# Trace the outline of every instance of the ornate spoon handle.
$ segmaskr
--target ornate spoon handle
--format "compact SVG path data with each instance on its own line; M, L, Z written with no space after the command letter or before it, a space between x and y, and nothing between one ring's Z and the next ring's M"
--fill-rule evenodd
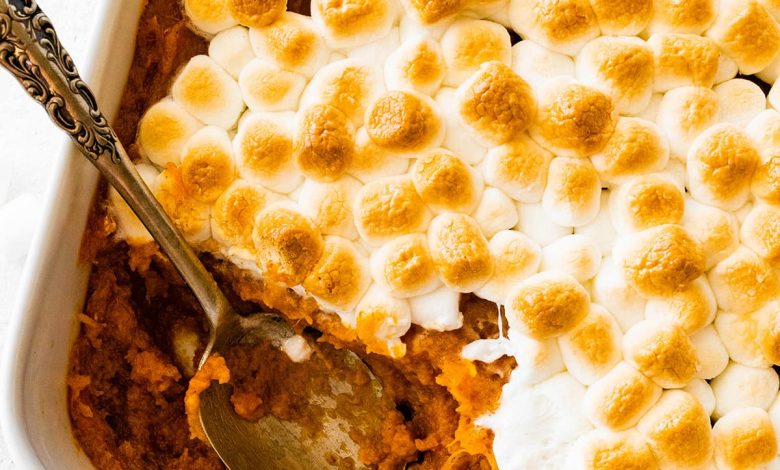
M54 123L69 134L75 144L129 204L192 288L211 321L213 335L223 315L230 311L228 303L212 277L177 230L138 174L115 133L100 110L92 91L80 77L70 56L61 44L50 20L33 0L0 0L0 64L14 75L30 96L44 107Z

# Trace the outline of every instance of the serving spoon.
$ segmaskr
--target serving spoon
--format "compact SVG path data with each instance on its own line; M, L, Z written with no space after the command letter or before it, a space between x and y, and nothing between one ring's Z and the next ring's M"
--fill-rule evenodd
M52 121L70 135L73 142L127 202L191 288L207 316L210 326L209 340L199 367L213 354L225 355L234 345L267 341L277 347L294 335L293 329L277 315L265 313L244 317L237 314L213 278L175 227L140 177L118 138L99 108L93 93L79 75L71 57L62 46L51 22L33 0L0 0L0 64L14 75L31 97L45 108ZM362 468L357 457L359 446L357 442L380 442L384 417L395 407L384 394L381 385L365 364L353 353L345 349L338 350L328 345L317 345L315 358L323 367L309 384L302 384L308 403L306 417L297 421L279 419L269 414L255 422L240 419L230 401L231 386L213 383L201 396L200 420L208 439L225 464L233 470L256 469L308 469L343 468L351 462L354 468Z

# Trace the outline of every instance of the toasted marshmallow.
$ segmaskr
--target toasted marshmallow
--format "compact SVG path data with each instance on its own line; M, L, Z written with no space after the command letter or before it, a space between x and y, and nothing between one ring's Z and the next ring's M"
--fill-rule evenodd
M635 37L620 37L602 36L589 42L576 57L576 68L577 78L585 84L600 90L611 98L617 111L622 114L634 115L640 112L648 106L653 93L654 61L653 52L645 42ZM622 12L624 8L612 8Z
M745 245L774 266L777 266L780 261L780 210L775 206L760 204L753 206L743 223L741 227L741 240Z
M421 234L409 234L394 239L389 242L373 253L371 257L371 273L376 283L393 296L399 298L407 298L427 294L435 290L440 285L433 259L429 251L426 237Z
M780 308L776 302L774 302L754 313L758 323L758 339L760 342L761 349L765 357L771 364L775 365L780 364L780 315L777 314Z
M605 145L600 151L591 156L591 160L603 182L612 185L627 183L634 176L661 171L667 164L670 152L669 143L658 127L653 123L640 118L620 117L617 122L614 132Z
M720 0L717 18L712 26L707 32L707 36L714 40L720 47L722 51L736 61L742 74L753 74L762 70L772 62L780 51L780 27L765 8L757 0Z
M412 18L414 21L423 25L434 25L454 16L464 9L466 2L463 0L400 0L408 16Z
M512 67L515 72L535 89L541 87L546 81L559 76L575 77L575 64L571 57L550 50L530 40L524 40L519 42L512 47Z
M227 249L229 255L251 253L254 249L252 234L256 217L264 207L276 199L275 195L258 185L253 185L243 180L237 180L219 197L212 208L211 221L211 229L214 240Z
M754 311L776 297L780 288L777 276L772 270L769 264L744 246L740 246L737 250L715 266L709 273L709 281L719 305L721 309L736 313L745 313Z
M400 28L394 26L385 36L364 45L353 48L346 51L346 57L350 59L355 59L370 63L382 74L383 65L391 54L400 47L401 43ZM331 57L331 61L335 60L337 52Z
M660 468L700 468L712 459L713 441L709 417L699 401L689 393L679 390L671 390L664 392L658 401L638 423L637 429L646 439L658 461Z
M751 185L752 193L758 198L768 203L773 204L780 203L780 151L774 152L774 154L760 162L755 171Z
M253 48L257 56L270 61L284 69L295 72L311 77L327 63L331 53L324 41L315 28L311 18L291 12L286 12L276 21L268 26L250 29L249 37Z
M252 183L259 184L278 193L288 193L299 186L303 178L295 166L292 157L293 143L289 132L283 123L269 115L255 114L243 119L233 142L238 171L242 178Z
M694 346L684 330L675 323L655 320L645 320L633 326L625 335L623 339L623 349L626 360L646 376L663 388L680 388L685 386L694 379L700 370L700 364Z
M552 154L539 146L534 141L523 134L515 139L501 146L492 148L487 154L483 168L485 182L498 188L514 199L526 203L540 202L547 180L547 175Z
M738 73L738 67L735 61L730 58L724 54L721 54L719 60L718 66L718 70L715 77L714 83L719 84L732 79L736 77Z
M747 366L765 368L772 365L762 350L761 333L761 319L759 314L736 314L719 312L716 317L714 325L732 360L736 362Z
M762 157L762 161L766 161L780 150L780 113L772 109L767 109L762 111L751 120L745 127L744 131L754 142Z
M568 235L546 246L543 251L543 258L541 266L541 271L559 271L569 274L582 283L587 281L594 277L600 268L602 254L594 240L584 235Z
M568 371L583 384L591 385L607 373L620 361L622 356L620 339L622 335L620 328L612 315L599 305L592 304L588 315L575 327L558 338L558 343L564 363Z
M233 16L228 6L229 0L184 0L184 10L187 17L198 30L208 34L213 35L236 25L237 21Z
M707 87L681 87L669 91L663 97L659 105L656 121L665 132L668 137L672 156L684 161L687 156L689 147L696 137L716 122L719 115L719 104L717 94Z
M617 114L610 98L598 90L578 83L566 77L560 77L550 81L547 85L538 91L538 111L537 118L530 128L530 135L541 145L558 155L583 157L592 155L604 147L615 129Z
M483 192L483 183L481 178L474 169L465 163L457 156L443 149L435 149L420 156L412 166L411 175L415 188L424 202L436 213L447 212L460 212L468 214L474 211L479 203Z
M110 211L118 225L118 236L130 245L141 245L152 242L153 238L148 231L129 206L114 188L109 188L108 198L110 205ZM155 182L160 172L153 166L146 164L136 164L135 167L145 184L154 192Z
M475 135L471 130L467 128L460 117L456 105L457 97L456 99L457 89L445 87L439 90L435 97L436 104L438 105L444 120L445 126L445 135L442 146L452 151L461 157L463 160L472 165L479 163L483 160L487 152L487 147Z
M192 58L182 70L174 82L171 91L173 99L183 108L192 115L208 125L213 125L229 129L234 126L244 108L244 104L239 87L235 80L212 59L204 54Z
M575 228L575 234L589 237L596 244L602 255L610 253L617 235L611 220L609 206L609 191L602 191L600 207L598 215L588 224Z
M736 217L732 214L717 208L701 204L687 197L685 211L682 222L683 227L691 233L702 245L705 255L705 269L709 270L713 266L724 259L739 247L739 225Z
M219 33L210 41L208 52L210 57L221 66L235 79L237 79L243 68L256 57L250 43L247 29L243 27L234 27Z
M662 33L672 33L701 34L710 26L715 19L717 12L717 2L713 0L654 0L652 16L646 30L647 35Z
M460 310L460 294L446 286L442 285L434 291L408 299L410 304L412 317L412 323L419 325L424 328L439 331L448 331L460 329L463 325L463 316Z
M757 77L764 82L770 84L774 84L780 76L780 54L778 54L772 62L763 69L756 74ZM736 63L734 63L734 67L736 70ZM777 21L777 17L775 20Z
M231 141L226 131L220 128L209 126L198 131L188 140L182 151L182 161L179 169L183 186L189 197L199 202L212 203L227 189L236 177L236 172Z
M368 352L373 352L395 358L403 357L406 352L406 345L399 339L411 328L411 312L407 300L396 299L383 292L379 286L373 285L359 302L356 309L356 331L359 339L366 344Z
M583 410L594 425L606 428L613 431L624 430L633 427L646 412L654 405L661 395L662 389L627 363L622 361L604 376L589 387L582 404Z
M630 2L624 2L617 0L591 0L590 4L594 12L603 35L635 35L644 30L652 16L653 4L653 0L634 0Z
M729 362L729 354L714 327L710 325L689 337L695 348L701 365L700 370L697 376L700 379L709 380L719 375L725 369ZM710 409L709 414L712 414Z
M570 275L559 272L543 272L530 277L519 283L509 294L505 302L506 315L509 326L535 339L542 339L560 336L573 328L584 319L590 310L590 300L587 291Z
M459 87L456 96L456 108L464 124L485 145L498 145L506 143L520 134L529 126L536 114L536 102L531 87L507 66L497 61L492 61L483 64L480 69Z
M664 94L660 93L653 93L650 102L646 108L636 115L636 117L647 120L648 121L655 122L658 114L658 110L661 102L663 98Z
M734 470L750 468L761 468L772 461L776 456L778 449L777 438L768 414L764 410L754 407L751 407L732 411L717 421L713 428L713 433L715 445L715 457L718 468L726 470Z
M743 79L732 79L718 85L714 88L719 100L719 121L732 123L739 126L745 126L755 117L766 109L766 98L762 90L753 82Z
M614 316L624 332L629 330L632 326L643 319L646 302L633 287L628 284L621 271L610 257L606 257L602 262L602 268L594 278L592 290L594 301L603 306Z
M438 147L444 139L444 124L440 111L431 98L414 92L397 90L385 93L378 98L367 108L365 121L367 134L380 147L398 154L416 154L432 148Z
M645 317L649 320L656 320L676 323L688 334L695 333L710 324L714 319L717 308L717 304L714 296L705 277L701 276L683 289L675 292L668 296L650 299L645 307Z
M712 87L717 72L720 53L718 46L711 39L697 35L672 33L659 33L652 36L648 39L647 43L653 51L655 63L655 72L654 87L656 91L664 92L673 88L685 86L695 86Z
M242 93L243 98L250 110L257 112L294 111L298 106L299 100L307 81L304 76L298 73L287 71L268 61L261 59L255 59L248 63L240 73L238 82Z
M152 186L154 195L160 204L187 241L192 244L197 244L208 240L211 235L210 230L210 221L209 206L190 197L182 181L181 173L177 167L169 164L157 177Z
M588 160L564 157L558 157L551 161L546 186L542 199L542 204L552 220L562 226L581 226L587 224L595 218L599 210L601 194L601 184L598 174Z
M641 294L647 297L666 296L684 288L701 275L704 269L704 254L701 245L684 229L678 225L661 225L640 232L622 237L613 248L613 256L616 264L623 273L627 282Z
M641 469L657 469L658 465L654 456L644 439L637 431L633 430L618 433L601 429L597 429L586 434L579 438L572 449L568 462L569 468L580 470L618 470L630 468Z
M576 55L587 42L600 34L599 26L596 15L588 2L584 0L565 0L557 2L550 0L511 0L509 13L512 29L524 38L529 39L553 51L572 56Z
M298 203L303 214L309 217L319 228L323 234L340 236L351 240L357 238L358 234L353 222L352 206L358 192L362 186L360 182L350 176L345 176L334 182L328 183L321 183L308 179L304 182L298 199Z
M181 151L188 139L202 127L201 123L170 98L165 98L149 108L141 119L139 123L137 140L141 154L160 167L165 167L168 163L179 164Z
M682 219L685 207L683 192L672 179L664 174L648 174L633 178L612 192L609 205L612 222L618 233L629 233L643 230L655 226L665 224L678 224Z
M492 276L495 264L488 243L475 220L463 214L443 213L432 220L428 233L428 243L437 272L444 283L451 288L460 292L472 292L483 286Z
M340 178L348 169L354 156L355 150L355 132L354 128L346 115L338 109L330 105L312 105L300 111L297 116L293 141L293 160L300 171L307 177L322 182L332 182Z
M323 308L341 311L349 311L353 310L371 283L368 260L356 247L353 243L340 237L332 236L325 238L322 256L303 282L304 289L315 298Z
M522 233L512 230L503 230L492 237L489 242L489 248L495 263L493 275L482 287L476 290L476 295L501 305L505 301L511 289L521 281L536 273L539 269L542 258L542 250L535 242Z
M425 231L431 218L430 212L416 191L410 177L406 176L383 178L367 184L358 192L353 209L355 224L362 239L373 246L384 243L400 235Z
M381 72L369 62L355 59L346 59L329 64L318 71L307 87L301 99L301 108L306 108L315 104L327 104L333 106L343 112L357 126L361 126L368 105L380 96L384 90Z
M510 229L516 226L518 222L517 208L512 200L500 190L495 188L488 188L483 191L481 201L472 215L479 225L483 233L488 239L500 231Z
M446 66L440 45L428 37L416 37L406 41L388 57L384 67L384 75L387 88L391 90L400 89L411 89L426 95L434 95L443 82L446 71Z
M768 409L777 396L779 384L777 373L771 368L758 368L746 366L732 362L721 374L712 380L711 384L716 400L716 405L713 416L717 419L736 410L747 407L757 407L764 410Z
M409 159L403 158L398 158L393 154L379 147L371 140L364 127L357 131L355 142L355 152L351 163L347 171L364 183L368 183L389 176L399 175L405 173L409 167Z
M369 43L387 35L398 17L399 7L396 2L389 0L351 0L344 2L335 2L331 0L312 0L311 5L311 13L315 24L331 48L336 49L351 48Z
M697 378L692 381L685 387L682 390L694 396L702 405L705 411L708 415L712 415L716 404L716 400L712 389L707 381Z
M545 246L564 236L569 235L573 233L573 228L559 225L551 219L547 210L540 204L526 204L520 203L517 205L519 221L517 229L528 236L541 246Z
M253 28L259 28L273 23L283 15L286 9L287 4L287 0L227 0L228 7L232 15L242 25Z
M749 195L752 175L759 161L759 155L750 139L734 126L726 124L718 124L706 130L696 138L689 149L687 161L688 188L693 198L702 203L716 206L726 210L736 210L746 202Z
M508 31L501 25L488 21L468 19L461 19L452 24L447 30L441 40L442 51L447 70L444 80L445 86L457 86L479 69L481 64L492 61L497 61L507 66L511 65L511 43Z

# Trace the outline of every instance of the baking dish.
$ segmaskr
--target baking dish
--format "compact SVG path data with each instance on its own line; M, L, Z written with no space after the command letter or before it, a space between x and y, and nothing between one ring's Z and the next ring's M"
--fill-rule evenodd
M67 406L66 375L70 348L78 326L76 315L83 305L90 266L79 262L79 249L98 179L98 172L74 148L63 133L61 150L53 160L54 174L47 193L43 222L34 238L23 276L17 302L13 309L2 364L2 373L0 422L9 451L16 465L21 468L56 468L61 469L90 468L91 464L72 436ZM108 118L112 119L118 107L134 51L134 39L144 0L102 0L95 3L97 27L89 40L85 63L78 64L81 74L91 86Z

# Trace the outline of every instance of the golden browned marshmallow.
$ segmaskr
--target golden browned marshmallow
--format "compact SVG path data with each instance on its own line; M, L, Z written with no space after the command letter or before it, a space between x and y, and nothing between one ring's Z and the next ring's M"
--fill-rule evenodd
M705 255L705 269L708 270L717 263L724 259L739 247L739 224L735 215L714 207L698 203L690 198L686 198L686 206L682 224L702 245Z
M356 239L358 234L353 221L352 207L358 192L363 185L353 177L345 176L335 181L328 183L322 183L309 179L304 182L298 200L301 211L313 221L319 227L323 234L340 236L349 239Z
M502 25L489 21L466 19L461 19L452 24L447 30L441 40L442 51L447 70L443 83L448 86L457 86L479 69L481 64L492 61L497 61L509 66L511 62L511 43L509 33Z
M285 125L272 117L260 114L248 116L242 120L237 133L233 140L233 144L239 175L245 180L265 187L279 193L288 193L298 187L302 179L300 173L293 163L292 154L293 145L291 136Z
M680 87L669 91L663 97L659 105L656 123L665 131L668 138L672 155L684 161L687 155L689 147L697 136L716 122L719 114L719 106L717 94L709 88L701 87Z
M653 0L634 0L627 2L616 0L591 0L590 4L597 18L602 34L607 35L635 35L644 29L651 17L653 8Z
M367 109L365 122L366 130L370 138L380 147L398 154L414 154L439 146L444 138L444 127L443 120L437 107L431 98L414 92L397 90L385 93L375 100Z
M780 3L776 0L758 0L772 16L776 21L780 21Z
M636 177L628 181L612 192L609 203L612 223L618 233L628 233L642 230L655 226L665 224L678 224L682 219L685 208L684 194L681 188L668 175L655 173Z
M375 281L393 297L402 298L407 298L430 293L440 285L433 259L430 253L425 235L421 234L408 234L392 240L373 253L371 257L371 274Z
M367 184L359 191L354 204L353 213L356 227L361 237L369 244L376 245L384 243L397 236L412 233L425 231L431 217L430 212L416 191L410 176L400 176L381 179Z
M353 243L343 238L335 236L325 237L322 256L302 283L307 292L316 298L322 307L339 311L349 311L353 310L371 283L368 259L360 253Z
M580 470L624 470L628 469L657 470L658 464L652 452L642 436L637 431L633 430L618 433L606 430L598 429L581 436L575 443L569 458L569 464Z
M393 0L312 0L311 5L311 12L314 22L330 47L336 49L351 48L365 44L381 38L388 34L398 16L400 6Z
M542 258L542 251L538 244L520 232L513 230L503 230L492 237L489 242L489 248L492 254L495 264L493 275L487 283L476 291L477 295L483 298L499 304L505 301L510 290L518 283L536 273L539 269Z
M299 212L295 205L287 202L280 202L271 205L262 210L256 219L253 234L258 266L264 275L272 281L291 287L302 283L313 270L323 254L324 242L319 230L313 222Z
M668 142L666 138L655 124L644 119L629 117L620 117L617 122L614 132L605 145L600 151L591 156L591 160L602 181L611 185L617 185L625 183L634 176L657 172L663 170L669 159L670 151Z
M749 138L740 130L730 124L718 124L711 127L698 136L691 145L688 153L687 168L688 189L692 197L700 202L731 211L738 209L747 201L750 191L751 180L755 169L760 160L758 152Z
M242 25L253 28L259 28L273 23L283 15L286 10L287 4L287 0L227 0L228 7L233 17Z
M424 25L432 25L446 19L456 15L466 6L466 0L400 0L407 14L416 21Z
M236 172L231 141L227 133L224 129L209 126L202 129L193 135L187 142L182 151L182 162L179 168L183 185L189 196L199 202L212 203L227 189L236 177Z
M587 0L511 0L509 13L512 29L520 35L554 51L573 56L590 40L598 36L600 32L596 15Z
M580 282L584 283L593 278L598 272L601 266L602 254L594 239L585 235L576 234L564 236L544 247L541 270L546 271L550 270L568 273Z
M664 92L673 88L684 86L698 86L709 87L713 85L718 66L720 51L717 45L711 39L697 35L672 33L659 33L650 37L647 42L653 51L655 64L655 72L654 87L656 91Z
M591 385L611 370L622 358L620 339L622 335L620 328L612 315L599 305L592 304L588 315L572 329L558 338L558 343L564 364L569 372L583 384Z
M741 238L743 243L772 265L777 267L780 262L780 209L775 206L760 204L756 204L752 208L745 219L741 227Z
M682 388L695 378L700 369L700 365L696 350L684 330L679 326L672 322L645 320L633 326L626 334L623 339L623 350L626 360L646 376L663 388Z
M713 428L713 432L715 447L715 459L719 468L726 470L734 470L763 467L774 459L778 450L775 432L767 412L759 408L752 407L733 411L717 421Z
M538 112L537 117L530 129L531 136L543 146L554 153L559 155L585 157L600 151L606 144L615 129L617 114L610 98L598 90L578 83L568 77L560 77L550 81L538 94Z
M627 282L641 294L647 297L666 296L686 287L704 272L704 254L701 246L682 226L669 224L658 226L636 233L622 237L613 248L613 256L616 264L623 273Z
M238 82L241 89L243 98L250 110L257 112L291 111L297 109L300 96L306 84L306 80L304 76L298 73L284 70L271 62L263 59L255 59L246 65L241 71Z
M410 160L405 158L397 158L396 155L376 145L367 134L365 127L357 131L355 153L350 166L347 171L364 183L367 183L390 176L400 175L406 172L409 167Z
M427 95L432 95L440 88L446 73L446 67L440 45L429 37L417 36L406 41L387 58L384 68L385 80L388 89L411 89Z
M622 114L634 115L642 111L649 105L653 92L654 66L653 52L645 42L635 37L620 37L602 36L589 42L576 57L577 78L585 84L600 90L611 98L617 111Z
M632 326L643 319L646 302L633 287L628 284L621 269L616 266L612 257L606 256L602 263L602 268L593 280L592 289L594 301L606 307L615 317L624 332Z
M233 247L250 252L254 250L252 234L256 217L262 209L275 199L275 195L258 185L253 185L243 180L237 180L219 197L212 208L211 219L212 238L230 251Z
M692 334L707 326L713 321L717 308L717 304L713 293L705 277L701 276L687 287L664 297L650 299L645 308L645 317L649 320L656 320L677 323L687 334Z
M713 451L713 440L709 417L699 401L689 393L679 390L672 390L664 392L656 404L638 423L637 430L644 436L662 468L700 468L711 460Z
M244 107L240 89L236 81L211 58L203 54L192 58L181 71L174 82L171 91L173 99L183 108L192 115L208 125L213 125L229 129L235 124Z
M473 292L481 287L489 280L493 273L495 264L488 243L475 220L463 214L443 213L432 220L428 233L428 244L437 271L444 284L451 288L460 292Z
M360 340L366 345L367 351L384 355L394 358L404 357L406 350L406 345L399 339L411 328L411 313L408 300L392 298L374 283L355 308L356 318L356 332Z
M184 0L184 6L185 14L196 28L205 33L213 35L236 25L237 21L233 16L228 6L229 0Z
M331 182L337 180L347 171L355 152L355 130L347 116L337 108L327 105L315 105L299 111L296 121L296 127L293 139L293 160L300 171L307 177L322 182Z
M445 149L435 149L420 156L415 162L411 170L411 177L417 191L424 202L436 213L445 212L460 212L468 214L475 210L479 203L483 192L483 183L481 178L472 167L468 165L455 155Z
M761 337L761 310L747 314L740 314L720 312L716 315L714 326L730 358L737 363L752 367L763 368L769 367L771 364L763 351Z
M780 364L780 314L780 307L776 302L772 302L756 313L758 328L758 336L762 352L767 360L774 365Z
M153 186L155 197L178 229L189 243L196 244L208 240L211 235L210 231L209 206L190 197L182 181L181 173L175 165L169 164L158 176Z
M263 59L269 60L284 69L300 73L308 77L312 76L326 64L330 55L330 51L325 44L324 40L315 29L311 18L291 12L286 12L275 22L263 27L250 29L250 41L257 56Z
M542 339L560 336L573 328L586 317L590 309L590 301L588 293L572 276L560 272L548 271L531 276L520 283L510 292L505 301L506 314L509 326L535 339Z
M758 198L770 204L776 204L780 203L780 150L769 157L762 160L758 165L752 179L751 186L752 193Z
M516 226L519 220L517 209L515 203L504 193L498 189L493 187L484 189L480 202L471 216L476 220L485 236L489 238L501 230L507 230Z
M179 164L181 151L185 143L196 131L202 127L201 123L170 98L165 98L149 108L139 122L137 141L141 154L160 167L164 167L169 163Z
M647 34L651 35L659 33L677 33L700 34L706 30L715 19L717 12L717 2L713 0L653 0L653 8L652 17L647 27Z
M552 160L550 164L546 187L542 199L542 204L548 215L556 224L563 226L580 226L586 224L595 218L599 211L601 192L601 184L596 171L588 160L564 157L559 157Z
M583 411L594 425L614 431L624 430L634 426L645 413L654 405L661 395L662 390L648 378L643 375L626 362L621 362L589 388L583 401Z
M762 70L772 62L780 51L780 27L765 8L756 0L720 0L717 18L712 26L707 32L707 36L714 40L720 47L724 53L736 61L742 74L753 74Z
M483 168L485 182L500 189L515 200L527 203L532 203L540 201L546 184L549 165L553 155L538 145L525 134L522 134L515 139L501 146L492 148L487 154Z
M736 251L715 266L709 273L709 281L720 308L729 312L744 313L755 311L767 302L775 298L780 287L777 277L768 263L753 252L741 245Z
M476 137L488 145L501 145L517 137L530 126L536 114L536 103L532 88L510 68L498 61L483 63L480 69L459 87L456 96L458 113L465 126L474 132Z

